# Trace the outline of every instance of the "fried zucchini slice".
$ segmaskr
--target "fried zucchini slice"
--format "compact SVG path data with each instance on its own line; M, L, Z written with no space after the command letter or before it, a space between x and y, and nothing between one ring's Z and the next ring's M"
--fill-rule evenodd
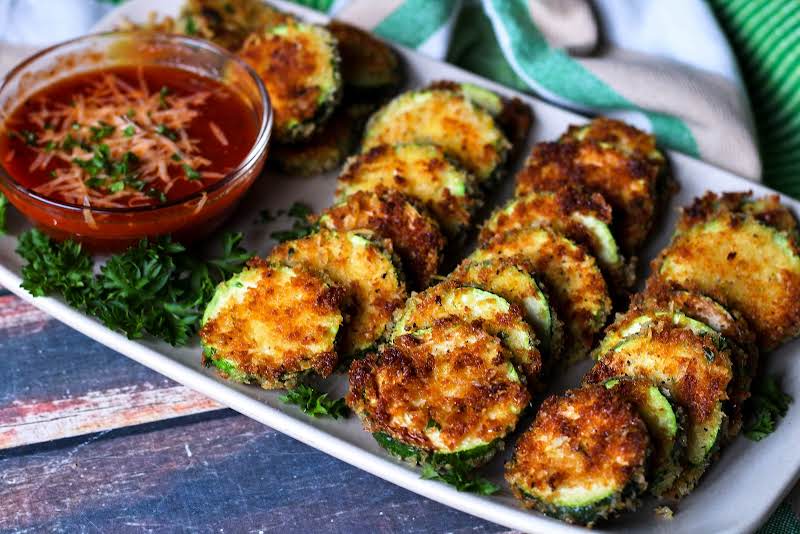
M624 376L648 380L655 385L666 388L677 403L686 410L688 419L687 433L688 437L687 456L689 467L669 491L679 498L690 492L713 458L726 432L727 417L723 408L728 398L728 389L733 377L730 349L718 345L712 336L699 334L691 329L674 325L671 321L659 318L647 324L638 334L630 335L614 348L602 356L585 378L586 383L602 383L609 379Z
M729 309L738 310L755 331L760 350L771 350L800 333L800 259L796 242L786 233L761 223L753 215L724 212L707 221L696 225L675 235L671 243L654 262L653 271L664 282L691 291L708 295Z
M500 341L480 328L457 320L444 320L422 331L400 336L379 351L353 363L349 373L350 385L346 402L361 419L365 427L388 452L412 463L430 463L438 469L477 467L490 459L502 446L504 438L514 429L530 398L527 390Z
M474 252L469 258L473 261L482 261L500 257L522 257L534 270L534 274L542 279L546 285L559 317L565 324L565 357L570 364L585 356L593 344L595 336L604 326L611 310L611 301L606 283L594 258L580 246L547 228L526 227L502 234Z
M541 143L535 146L524 167L517 175L516 194L520 196L537 191L557 190L566 187L579 187L593 193L600 193L612 207L614 216L613 227L619 243L627 254L631 254L639 249L648 235L655 219L658 196L658 170L643 158L591 140L577 142Z
M676 232L683 232L695 225L711 220L724 212L728 212L751 215L761 223L787 233L797 240L799 236L797 219L786 206L782 205L778 195L770 195L754 198L751 192L728 192L720 194L708 192L703 196L695 199L692 204L682 209L680 218L676 228Z
M250 35L239 52L239 56L255 70L264 82L270 97L274 115L273 135L278 142L294 142L307 139L328 119L340 100L342 85L340 70L340 60L335 38L326 29L316 25L292 21L268 29L260 33Z
M669 287L655 279L649 283L645 291L635 296L632 302L632 309L647 310L664 310L681 313L708 326L723 337L722 342L730 344L732 360L734 366L735 382L729 393L730 399L728 437L733 438L740 432L743 420L743 404L749 398L752 381L758 371L759 351L755 341L755 335L741 315L734 310L729 310L716 301L704 295Z
M682 408L672 401L669 393L645 380L621 377L608 380L604 384L606 388L613 389L622 396L635 407L647 427L651 440L653 450L651 455L648 491L659 498L673 486L683 470L687 441L685 430L685 414Z
M299 142L284 144L276 143L271 146L268 153L268 162L280 171L293 176L312 176L322 174L336 169L351 155L357 150L364 124L376 106L370 103L344 103L337 108L329 119L306 140Z
M464 231L469 224L478 204L474 189L474 178L446 156L442 149L433 145L406 144L393 146L381 145L348 160L338 180L336 199L341 201L355 192L383 187L397 190L421 202L431 212L448 235L455 236Z
M251 260L243 271L218 285L212 299L204 311L200 333L205 362L216 367L222 375L234 381L258 384L267 389L293 387L299 376L312 371L324 377L331 373L338 360L336 346L343 321L342 311L344 291L324 277L314 274L302 268L271 263L261 260Z
M404 309L397 319L392 334L393 338L430 327L438 321L452 317L456 317L467 323L478 325L488 333L499 338L503 346L508 349L515 366L524 376L528 384L538 387L542 365L542 358L537 348L538 340L533 329L523 318L521 309L496 294L474 287L462 287L452 282L443 282L420 293L415 294L408 300Z
M485 243L497 235L507 231L530 226L547 226L568 238L587 247L597 260L599 265L616 287L624 289L631 288L636 279L633 267L626 262L609 227L611 220L611 209L599 193L590 195L574 189L562 189L558 191L530 192L524 196L512 199L503 207L495 212L484 224L478 239Z
M442 147L447 155L456 159L482 183L498 178L507 158L510 144L490 114L460 93L448 90L433 89L407 92L396 97L372 116L367 124L362 142L362 151L366 152L378 145L408 143L432 144Z
M726 351L732 362L734 377L728 387L728 401L726 405L726 412L729 418L726 438L734 438L741 430L743 414L742 410L744 401L749 397L750 384L754 375L750 368L752 357L739 345L726 337L709 325L686 314L672 307L661 308L657 307L651 308L634 306L629 311L622 315L606 330L606 336L598 347L592 354L596 360L629 337L641 332L654 322L663 321L675 326L688 329L700 336L706 336L721 350Z
M448 276L448 280L462 286L476 287L495 294L520 308L523 312L525 318L532 327L541 343L541 350L547 358L543 363L543 368L549 368L560 356L563 346L563 327L552 306L549 299L533 275L534 269L523 260L498 257L484 261L476 261L465 260Z
M623 510L635 509L638 504L637 498L647 487L645 473L650 447L650 441L646 426L634 408L613 389L608 389L600 385L591 385L570 390L561 395L548 397L543 403L532 426L518 439L512 460L506 465L505 477L517 497L527 506L564 521L589 526L602 519L610 517Z
M430 84L426 89L440 89L458 92L488 112L492 116L511 144L512 152L510 156L515 156L517 151L523 146L527 140L533 120L533 113L530 107L520 99L516 98L507 99L490 90L475 84L464 82L458 82L447 80L440 80Z
M390 240L415 288L426 288L439 269L445 244L445 240L437 223L423 210L417 208L408 197L396 191L380 187L373 191L359 191L324 212L319 220L320 227L342 231L363 229L370 230L382 238Z
M367 32L349 24L334 20L329 23L327 27L337 40L339 52L342 60L341 67L343 81L348 91L363 95L378 96L390 95L401 87L405 80L405 74L402 62L396 52L387 44Z
M323 273L344 289L348 306L349 316L342 337L340 348L342 356L354 357L372 349L388 328L394 311L402 306L407 296L402 274L391 252L391 243L368 233L352 231L340 232L324 229L303 238L286 242L276 247L270 255L270 260L287 264L304 266L310 271Z
M278 10L259 0L187 0L181 10L177 23L178 32L190 36L200 37L213 42L231 51L238 51L250 33L262 31L293 20L291 16Z
M571 125L565 134L561 136L560 141L580 141L587 140L610 146L629 154L634 154L644 158L660 172L666 167L666 160L662 152L658 149L655 137L624 122L609 118L601 117L593 120L587 124L581 125Z

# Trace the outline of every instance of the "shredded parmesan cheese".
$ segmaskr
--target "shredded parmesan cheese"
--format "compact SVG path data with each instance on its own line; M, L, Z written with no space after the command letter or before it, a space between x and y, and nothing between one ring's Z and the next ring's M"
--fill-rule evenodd
M87 207L128 207L152 204L154 194L166 194L179 180L191 180L190 170L207 179L220 179L224 174L202 171L212 163L199 154L198 141L189 137L187 130L190 123L200 115L199 109L210 96L208 92L198 92L184 96L171 95L168 91L151 92L148 88L141 69L138 70L138 84L131 85L112 73L106 73L83 93L75 95L70 105L39 101L27 118L39 128L37 145L31 148L37 152L29 170L46 169L53 159L59 163L51 173L52 178L35 188L37 193ZM129 153L135 155L135 166L129 175L136 178L110 188L112 179L101 171L90 172L89 163L96 154L97 146L107 147L107 160L113 163L120 162ZM220 144L227 145L227 138L215 123L210 123L211 130ZM92 178L104 179L100 185L91 183ZM202 182L197 183L198 190L204 186ZM15 156L12 151L6 159Z

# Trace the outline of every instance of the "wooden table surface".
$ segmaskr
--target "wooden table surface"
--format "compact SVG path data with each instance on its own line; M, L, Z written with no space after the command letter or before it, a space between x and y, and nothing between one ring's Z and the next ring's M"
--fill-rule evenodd
M7 292L0 292L0 356L3 362L0 384L0 531L25 532L306 532L502 532L503 528L446 507L374 477L206 399L78 333Z

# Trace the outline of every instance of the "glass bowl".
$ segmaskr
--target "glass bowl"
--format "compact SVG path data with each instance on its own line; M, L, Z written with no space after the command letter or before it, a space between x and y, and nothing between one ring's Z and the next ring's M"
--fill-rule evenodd
M253 146L238 166L225 176L202 190L159 205L124 208L105 208L85 207L48 198L25 187L14 179L0 161L0 187L10 202L34 225L58 240L73 239L96 251L120 250L145 237L152 238L167 234L183 242L196 240L210 234L231 214L263 169L272 127L273 115L269 97L261 79L249 66L229 52L209 42L189 37L148 32L123 31L88 35L50 47L25 60L10 71L0 86L0 135L6 135L5 118L37 91L59 80L84 72L115 66L157 65L183 69L223 83L237 94L254 114L258 130Z

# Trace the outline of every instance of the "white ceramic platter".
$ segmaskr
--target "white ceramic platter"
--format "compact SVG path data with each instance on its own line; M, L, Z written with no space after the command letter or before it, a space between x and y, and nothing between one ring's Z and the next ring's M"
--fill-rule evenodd
M490 498L461 492L443 484L420 479L418 471L388 457L354 417L343 421L315 420L278 401L279 393L225 381L201 366L199 344L176 349L160 342L130 340L53 298L33 298L19 286L22 261L15 253L17 235L28 226L18 217L11 216L9 234L0 238L0 284L72 327L123 354L246 415L337 458L405 488L465 512L525 532L579 532L583 530L520 508L502 479L502 458L498 458L481 472L504 489ZM795 483L800 470L800 407L793 406L773 434L757 444L741 437L731 444L704 478L696 491L677 506L674 520L658 519L653 511L656 502L647 501L638 513L626 515L600 528L612 532L657 532L698 533L749 532L761 525ZM255 184L228 227L246 232L246 247L265 255L273 245L268 233L289 224L284 219L266 225L254 223L260 209L276 211L300 199L318 210L330 205L335 184L334 174L305 179L265 175ZM478 83L507 96L519 96L533 108L536 117L528 143L556 139L570 123L585 122L582 117L410 51L401 49L409 74L409 87L420 87L433 80L448 79ZM644 266L666 244L675 223L675 210L706 190L723 191L752 189L757 194L768 194L772 191L689 157L670 152L669 156L681 190L672 201L670 212L657 228L641 261ZM176 14L181 0L133 0L114 11L97 25L97 31L112 29L124 18L142 22L152 10L167 15ZM796 399L800 399L800 342L795 342L768 356L768 369L783 376L783 388ZM325 22L324 16L283 2L278 6L315 22ZM346 391L346 376L338 375L322 385L336 396ZM576 385L586 365L561 378L555 389ZM800 203L784 196L783 201L800 214ZM498 198L511 194L509 178Z

